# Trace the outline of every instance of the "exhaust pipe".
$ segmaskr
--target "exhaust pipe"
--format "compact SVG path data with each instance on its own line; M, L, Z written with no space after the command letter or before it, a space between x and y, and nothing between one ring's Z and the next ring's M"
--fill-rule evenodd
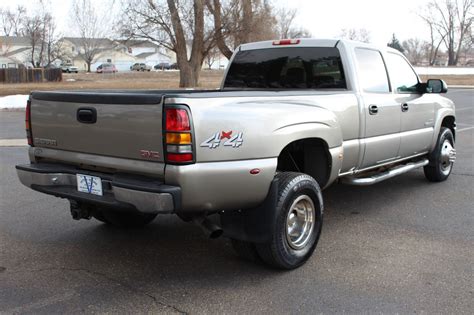
M192 221L202 229L206 235L208 235L210 239L215 239L219 237L223 234L223 232L222 228L210 220L208 218L199 216L200 217L194 217Z

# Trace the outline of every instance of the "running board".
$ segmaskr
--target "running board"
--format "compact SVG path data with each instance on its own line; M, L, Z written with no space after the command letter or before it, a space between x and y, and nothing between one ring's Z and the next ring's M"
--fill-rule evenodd
M354 176L343 177L340 179L343 184L362 186L372 185L385 180L405 173L418 168L425 166L429 163L428 159L424 159L420 161L413 162L403 165L395 167L387 171L368 177L352 177Z

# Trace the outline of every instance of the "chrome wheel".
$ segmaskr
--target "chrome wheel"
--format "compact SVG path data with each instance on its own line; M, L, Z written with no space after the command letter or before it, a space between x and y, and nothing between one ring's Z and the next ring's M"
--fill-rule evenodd
M446 175L450 173L453 164L456 158L456 151L451 143L447 138L443 143L441 147L441 152L439 161L440 165L441 172Z
M315 218L315 207L311 198L306 195L301 195L293 201L287 216L287 221L286 238L289 246L294 249L298 250L304 247L310 239L313 231Z

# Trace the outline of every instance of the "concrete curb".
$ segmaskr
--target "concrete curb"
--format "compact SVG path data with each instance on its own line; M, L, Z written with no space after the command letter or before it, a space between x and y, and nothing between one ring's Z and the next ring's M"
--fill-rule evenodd
M26 139L0 139L0 147L20 147L27 146L28 144Z
M25 108L0 108L0 112L20 112L25 111Z
M474 89L474 86L470 85L448 85L448 90L449 92L449 88L458 89Z

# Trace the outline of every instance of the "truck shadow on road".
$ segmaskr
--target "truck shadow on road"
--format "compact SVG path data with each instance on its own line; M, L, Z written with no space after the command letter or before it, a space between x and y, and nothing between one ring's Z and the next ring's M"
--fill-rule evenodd
M155 221L145 228L124 230L108 226L95 221L90 222L69 240L62 239L61 243L72 241L79 257L74 257L71 263L103 268L113 262L114 268L145 281L153 281L163 277L170 279L177 277L181 279L192 278L225 278L246 275L250 277L256 274L260 276L274 274L275 270L266 269L263 265L243 261L235 255L229 241L224 238L209 240L197 226L183 222L175 216L164 216L157 216ZM430 187L420 172L415 172L371 187L358 187L335 185L323 192L326 204L325 221L320 246L325 246L325 240L333 239L332 230L339 230L341 225L368 220L387 220L386 216L400 216L393 211L405 211L407 202ZM309 265L317 264L317 258L314 258Z

